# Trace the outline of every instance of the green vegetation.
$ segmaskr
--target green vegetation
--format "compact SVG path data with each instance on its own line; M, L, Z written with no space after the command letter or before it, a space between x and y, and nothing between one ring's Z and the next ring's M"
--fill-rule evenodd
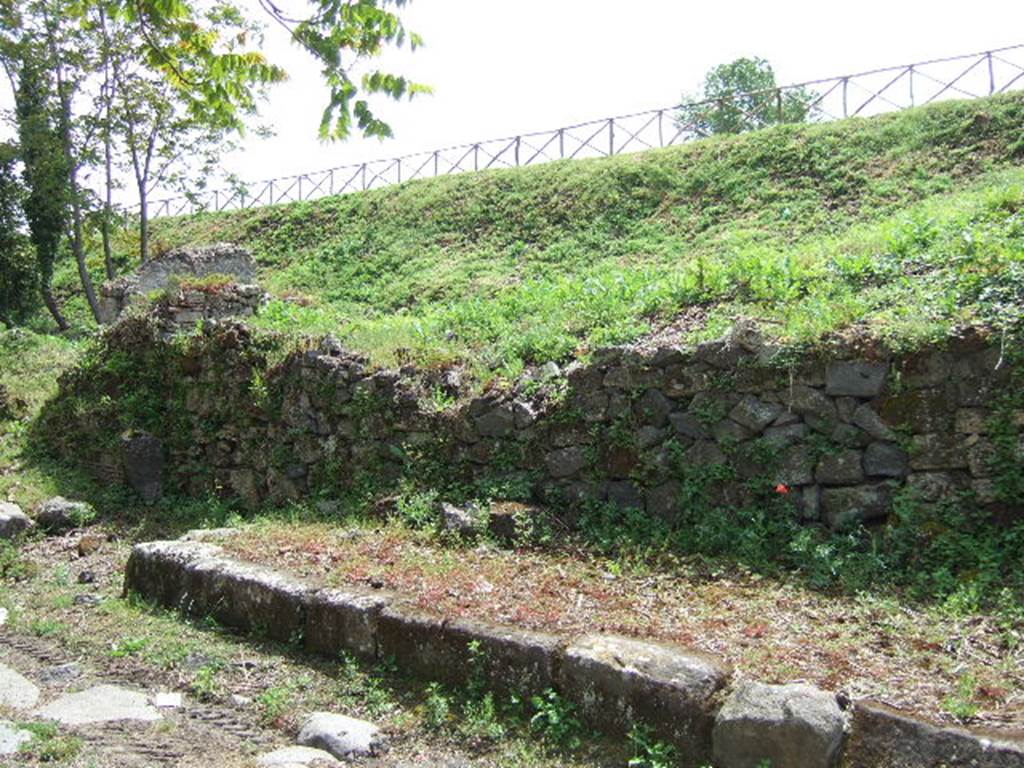
M943 336L955 323L1017 323L997 307L1011 305L1020 298L1024 191L1023 95L1015 94L979 101L942 104L866 120L857 119L822 125L788 125L629 156L441 178L317 201L158 222L154 235L163 247L220 240L236 241L256 253L265 285L277 296L258 321L266 327L298 333L331 333L385 365L411 360L430 365L465 358L484 374L514 375L526 364L571 357L601 345L628 341L687 312L698 335L717 334L738 315L754 316L780 339L801 344L856 324L894 343L910 345Z

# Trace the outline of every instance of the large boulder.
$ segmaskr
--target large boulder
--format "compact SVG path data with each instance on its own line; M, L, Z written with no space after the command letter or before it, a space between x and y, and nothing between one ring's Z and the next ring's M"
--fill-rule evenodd
M146 503L156 502L161 496L163 489L163 443L156 437L147 433L140 433L135 435L125 436L122 440L122 456L125 478L129 484Z
M719 712L714 726L713 739L715 764L721 768L757 768L767 763L774 768L834 768L840 757L844 737L845 719L833 695L804 684L776 685L747 681L738 685Z

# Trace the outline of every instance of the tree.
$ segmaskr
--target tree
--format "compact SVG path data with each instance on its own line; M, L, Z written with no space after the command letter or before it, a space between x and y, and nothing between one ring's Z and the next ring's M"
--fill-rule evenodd
M818 95L803 87L782 89L778 86L773 69L764 58L738 58L737 60L714 67L707 73L700 93L695 99L685 100L675 120L681 131L697 136L740 133L776 124L805 122L809 116L811 107Z
M309 13L303 17L293 16L271 0L256 0L266 17L287 31L293 41L317 59L330 94L320 122L320 136L325 139L348 137L354 125L367 136L389 137L393 134L389 126L374 115L367 97L379 94L396 100L429 92L431 88L398 75L377 70L365 73L358 85L352 76L355 61L376 56L388 45L399 47L408 42L414 49L423 43L421 37L407 30L397 12L410 0L311 0ZM188 93L195 109L217 113L226 122L251 105L250 94L236 89L240 73L260 73L266 82L272 82L284 75L283 71L266 61L258 51L245 50L244 45L225 51L215 29L223 20L256 22L252 17L220 0L213 4L213 15L196 0L106 0L112 10L136 25L149 45L150 64L164 69L176 85Z
M67 225L67 175L60 138L54 125L52 105L41 70L42 52L22 41L15 56L9 48L5 50L3 62L15 88L15 113L26 194L22 204L29 231L29 238L35 251L39 285L44 303L60 329L67 330L69 326L52 292L52 277Z
M0 322L9 327L24 320L37 304L33 301L37 288L36 272L30 245L23 229L22 207L25 191L17 175L18 148L12 143L2 143L0 147Z

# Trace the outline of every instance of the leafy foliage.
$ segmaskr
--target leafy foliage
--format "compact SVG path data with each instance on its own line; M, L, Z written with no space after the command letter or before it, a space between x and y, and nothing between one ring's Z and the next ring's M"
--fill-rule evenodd
M782 89L778 86L773 69L766 59L756 57L739 59L715 67L707 73L701 92L695 99L685 100L676 118L678 129L699 136L740 133L778 124L804 122L809 118L811 106L818 96L812 91L802 87Z
M37 304L37 275L29 241L23 232L22 204L25 192L17 174L17 148L9 144L0 144L0 322L8 326L23 322Z

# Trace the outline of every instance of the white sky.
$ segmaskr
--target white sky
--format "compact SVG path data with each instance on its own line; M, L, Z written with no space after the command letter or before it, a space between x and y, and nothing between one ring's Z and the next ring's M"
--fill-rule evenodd
M267 26L266 54L289 71L291 80L275 88L262 112L263 120L277 132L271 139L246 138L241 150L221 159L225 170L252 181L561 126L590 119L674 105L685 91L693 93L710 67L743 56L759 55L771 61L782 84L1024 43L1024 3L1017 0L860 0L859 4L801 0L701 2L670 0L415 0L402 12L408 27L423 35L427 45L416 52L390 52L372 64L432 85L436 93L398 104L379 100L377 112L391 123L397 137L387 141L358 139L323 145L316 135L326 96L315 61L291 43L283 29ZM287 9L297 13L305 0L277 0ZM9 105L10 95L3 93L0 102Z
M224 165L244 178L254 180L548 128L594 118L673 105L684 90L694 91L710 67L743 55L759 55L771 61L782 84L1024 42L1024 3L1007 0L862 0L857 4L803 0L692 2L677 0L414 0L403 13L408 27L423 35L427 44L415 53L390 54L380 63L435 87L435 94L380 108L396 132L393 140L359 140L323 145L315 137L324 98L315 64L286 40L282 30L267 29L267 54L284 63L292 79L276 89L263 115L277 129L274 139L246 139L243 153L224 159Z

